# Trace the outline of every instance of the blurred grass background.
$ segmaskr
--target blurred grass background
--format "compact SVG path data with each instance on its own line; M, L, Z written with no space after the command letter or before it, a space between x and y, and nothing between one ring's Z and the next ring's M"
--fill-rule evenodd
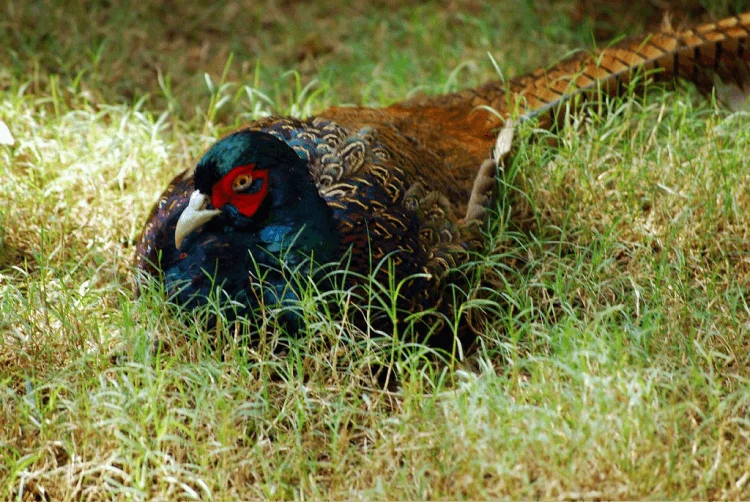
M269 2L241 1L219 2L206 6L191 2L72 1L43 0L28 2L10 0L4 7L0 36L3 86L16 79L33 82L35 92L44 91L50 74L62 79L63 87L79 84L92 100L134 102L148 95L152 107L161 108L165 99L189 114L193 103L206 91L202 81L205 72L217 80L224 71L230 53L236 56L227 72L229 82L258 82L263 92L284 98L289 86L281 79L288 71L297 71L304 82L316 79L324 89L323 103L360 103L376 105L398 100L413 91L442 92L447 86L468 86L496 76L486 53L491 53L510 77L556 61L569 50L592 46L595 37L601 42L659 27L667 10L676 27L687 22L704 20L742 10L742 1L710 1L657 2L641 0L628 4L582 0L502 3L496 4L470 0L455 0L442 3L380 0L363 5L357 2Z

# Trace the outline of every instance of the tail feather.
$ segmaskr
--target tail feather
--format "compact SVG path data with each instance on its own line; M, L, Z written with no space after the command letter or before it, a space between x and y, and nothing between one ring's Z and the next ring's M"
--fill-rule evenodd
M550 71L539 74L516 93L512 102L504 99L499 103L492 99L489 104L503 107L516 106L522 120L552 112L572 97L600 89L611 95L618 94L631 80L638 71L647 70L656 80L670 80L677 77L689 80L704 92L710 91L715 84L714 75L725 82L734 84L744 91L748 86L748 65L750 54L745 45L750 33L750 13L744 14L677 33L663 32L653 34L641 40L602 50L594 55L562 62Z
M619 95L638 73L645 70L654 80L667 81L680 78L693 82L701 91L708 92L715 86L715 77L744 91L750 88L748 65L750 61L750 47L746 46L750 32L750 11L739 15L679 32L665 31L654 33L643 38L600 50L592 54L580 53L559 63L548 69L540 69L531 74L512 80L506 85L496 81L476 88L437 97L416 99L401 105L411 105L462 108L492 107L502 119L517 114L520 121L536 117L550 126L559 107L578 95L585 99L600 91L613 95Z

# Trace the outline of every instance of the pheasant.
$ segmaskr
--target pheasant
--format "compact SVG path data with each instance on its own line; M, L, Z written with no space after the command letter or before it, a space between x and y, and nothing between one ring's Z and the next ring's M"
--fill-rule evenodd
M306 260L321 264L346 260L355 287L375 268L380 279L401 282L399 306L403 311L448 310L447 287L461 281L454 271L483 245L481 229L494 196L496 164L491 155L497 131L508 118L537 119L543 128L554 125L562 104L577 104L601 92L614 96L643 69L657 80L689 79L704 91L712 88L715 76L744 88L750 55L745 46L750 30L750 12L726 19L679 32L668 30L590 54L581 54L507 83L492 82L477 88L435 97L418 97L382 109L334 107L305 120L277 116L257 120L217 141L192 168L174 178L149 215L136 249L137 269L162 281L175 302L189 309L205 304L214 287L220 286L239 308L238 315L247 315L259 305L293 300L299 293L289 285L278 264L312 273ZM259 290L256 269L265 265L270 267ZM391 267L376 265L387 258Z

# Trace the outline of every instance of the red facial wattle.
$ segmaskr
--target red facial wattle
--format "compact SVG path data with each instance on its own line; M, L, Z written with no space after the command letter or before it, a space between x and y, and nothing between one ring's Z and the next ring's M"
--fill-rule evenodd
M240 213L247 217L253 216L257 211L266 196L268 189L268 170L259 169L255 170L255 164L244 165L233 169L213 186L212 191L212 204L214 208L219 209L226 204L229 203L236 207ZM236 179L243 175L251 175L254 183L258 180L262 180L262 184L259 190L254 193L239 193L234 191L233 186Z

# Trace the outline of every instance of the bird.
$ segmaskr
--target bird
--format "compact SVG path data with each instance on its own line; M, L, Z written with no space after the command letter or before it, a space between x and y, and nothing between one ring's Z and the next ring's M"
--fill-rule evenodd
M213 143L193 167L177 175L159 198L146 221L135 250L139 280L160 280L173 302L190 311L205 304L218 286L235 307L235 316L251 316L261 305L293 302L300 294L280 268L297 269L313 279L316 271L308 263L326 264L344 261L353 274L345 287L360 288L373 271L376 279L400 285L397 322L416 312L448 312L456 307L447 290L463 283L459 268L484 248L483 229L496 194L498 161L492 154L499 129L515 121L536 120L539 127L553 128L565 113L602 94L615 96L644 75L659 81L689 80L705 93L713 88L716 77L741 89L747 89L749 52L746 45L750 28L750 12L679 31L667 29L593 52L580 52L558 64L506 82L493 81L475 88L438 96L417 96L384 108L334 107L306 119L272 116L251 122ZM451 341L444 324L436 321L430 341ZM259 289L258 267L268 267ZM292 315L289 324L299 330L299 319Z

